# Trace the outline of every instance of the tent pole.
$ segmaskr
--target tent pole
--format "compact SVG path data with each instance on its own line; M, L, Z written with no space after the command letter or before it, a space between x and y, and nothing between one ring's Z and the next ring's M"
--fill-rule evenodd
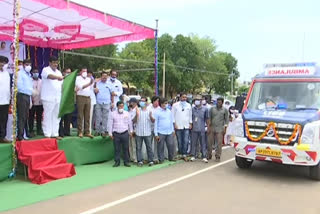
M154 64L155 68L155 72L154 76L155 82L155 95L158 96L158 19L156 19L156 23L155 38L155 60Z

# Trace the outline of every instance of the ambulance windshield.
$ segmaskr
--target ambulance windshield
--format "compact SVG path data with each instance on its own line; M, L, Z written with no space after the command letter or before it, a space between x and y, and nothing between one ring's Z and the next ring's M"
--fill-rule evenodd
M320 109L320 82L258 82L254 84L252 92L249 99L248 105L248 109L256 110L260 110L273 109L271 110L283 109L291 111L308 110L316 110Z

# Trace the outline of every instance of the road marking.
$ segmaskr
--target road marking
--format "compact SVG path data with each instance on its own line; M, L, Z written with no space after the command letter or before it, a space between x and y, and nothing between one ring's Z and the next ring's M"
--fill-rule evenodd
M230 159L222 162L197 171L173 180L167 182L151 188L142 191L125 197L121 199L111 202L105 204L89 210L79 213L82 214L93 214L112 207L120 204L125 202L139 197L155 191L163 188L176 183L192 177L200 174L218 167L226 164L232 161L236 158L232 158Z

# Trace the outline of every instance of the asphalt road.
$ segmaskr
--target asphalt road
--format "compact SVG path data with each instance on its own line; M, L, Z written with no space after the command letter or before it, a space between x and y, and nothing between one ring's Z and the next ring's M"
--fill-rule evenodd
M213 161L206 164L200 161L184 163L177 163L176 165L122 181L84 191L31 205L3 213L14 214L61 213L70 214L74 213L91 214L95 213L102 214L121 214L125 213L136 214L172 214L176 213L185 214L205 213L232 214L252 214L282 213L299 214L320 214L320 182L308 179L308 169L301 167L293 167L263 162L255 162L250 170L238 169L233 159L234 155L233 147L224 150L220 165Z

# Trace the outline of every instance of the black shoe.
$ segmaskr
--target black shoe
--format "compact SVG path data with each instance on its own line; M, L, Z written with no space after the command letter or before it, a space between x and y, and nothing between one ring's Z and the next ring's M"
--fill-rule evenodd
M115 167L119 167L120 165L120 163L118 162L114 162L116 163L112 166Z
M124 163L124 166L126 167L130 167L132 166L128 163Z
M168 161L174 162L178 161L176 159L172 159ZM185 159L185 161L186 161L186 160Z

